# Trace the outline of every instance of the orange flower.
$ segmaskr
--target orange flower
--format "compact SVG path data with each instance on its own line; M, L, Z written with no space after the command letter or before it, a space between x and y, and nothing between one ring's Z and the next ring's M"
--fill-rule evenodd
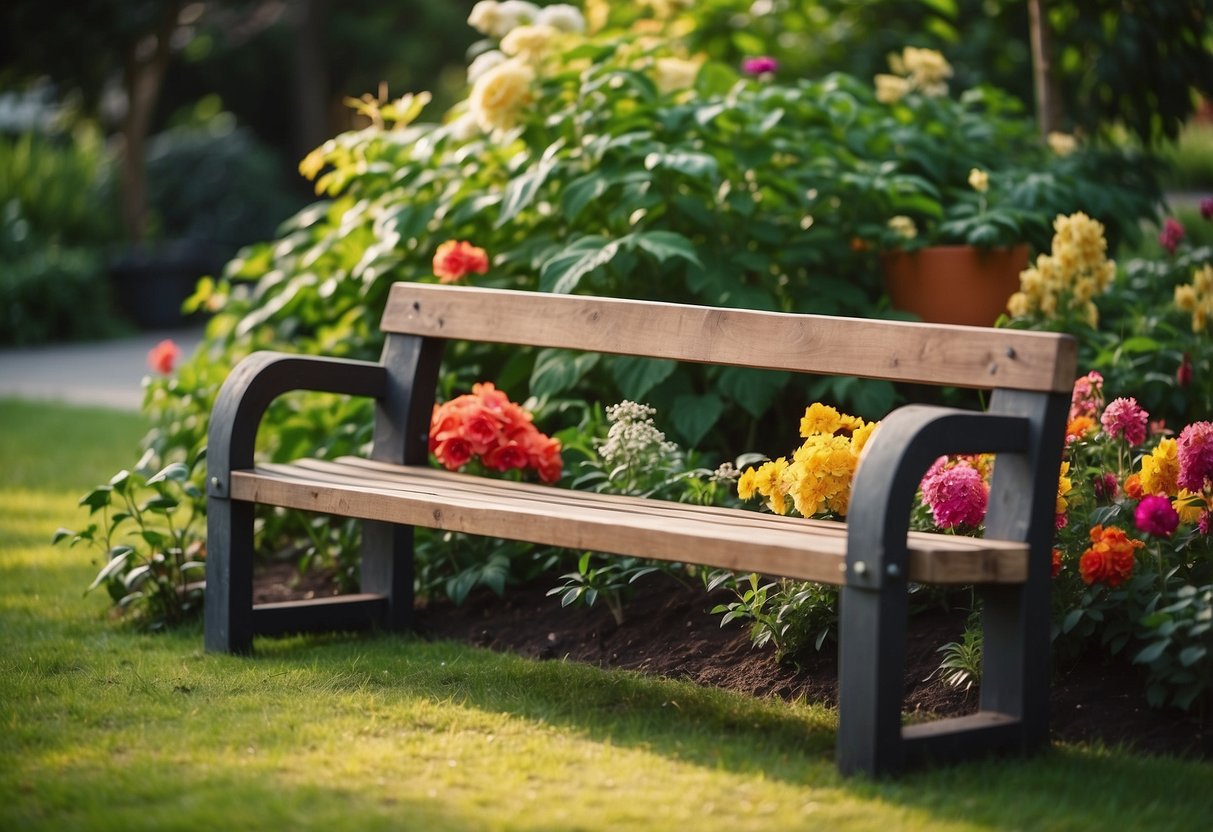
M476 247L465 241L448 240L438 247L433 259L433 271L442 283L455 283L470 273L485 274L489 267L489 259L484 249Z
M1062 559L1060 550L1055 547L1052 551L1051 577L1056 578L1062 569Z
M176 362L180 355L180 349L172 339L165 339L156 344L149 352L147 356L147 363L150 369L164 375L168 375L172 373Z
M1069 443L1087 438L1095 431L1096 423L1092 417L1087 415L1078 415L1071 419L1067 425L1066 432L1066 442Z
M1139 474L1133 473L1124 481L1124 491L1127 496L1135 500L1140 500L1144 495L1144 490L1142 486Z
M1136 549L1144 547L1143 541L1128 538L1124 530L1116 527L1105 528L1096 524L1090 531L1091 546L1085 550L1080 559L1079 570L1083 581L1088 585L1098 582L1106 584L1110 588L1118 587L1132 574Z

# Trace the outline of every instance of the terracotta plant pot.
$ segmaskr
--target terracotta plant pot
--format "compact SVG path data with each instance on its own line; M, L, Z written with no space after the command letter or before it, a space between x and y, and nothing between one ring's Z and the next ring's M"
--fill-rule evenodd
M1028 245L989 249L962 245L929 247L913 252L888 252L881 256L886 288L894 307L916 314L924 321L990 327L1006 309L1007 300L1019 287L1019 273L1028 266Z

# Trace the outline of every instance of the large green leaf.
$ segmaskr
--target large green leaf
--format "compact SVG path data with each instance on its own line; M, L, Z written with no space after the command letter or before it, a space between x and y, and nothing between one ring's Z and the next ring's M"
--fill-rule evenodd
M718 395L710 393L702 395L686 395L676 398L672 419L674 427L690 446L696 446L716 423L723 412L724 404Z
M670 376L676 369L677 363L671 360L641 358L629 356L611 358L610 368L611 374L624 398L634 401L639 401L654 387Z
M674 152L654 152L649 154L644 161L645 168L649 170L664 169L669 169L697 178L713 178L718 174L719 164L716 158L706 153L690 151L676 151Z
M500 213L493 227L501 228L513 219L517 214L531 203L539 189L556 165L555 161L545 157L525 172L511 179L505 188L504 197Z
M731 399L736 402L752 416L758 418L764 414L787 384L790 378L790 373L779 371L766 371L735 367L728 367L721 372L718 383L720 390Z
M542 264L540 276L540 290L561 294L571 293L586 274L611 261L619 251L619 241L611 241L597 235L589 235L576 240Z
M688 238L676 232L660 230L637 232L630 236L636 246L653 255L658 261L663 262L669 258L676 257L686 260L696 265L702 266L694 246Z
M572 222L592 202L600 197L607 189L607 179L599 173L593 172L573 180L565 189L562 199L563 212L566 220Z
M544 349L536 356L535 365L531 375L530 386L531 393L536 396L555 396L572 388L593 368L599 359L597 354L578 353L566 350Z

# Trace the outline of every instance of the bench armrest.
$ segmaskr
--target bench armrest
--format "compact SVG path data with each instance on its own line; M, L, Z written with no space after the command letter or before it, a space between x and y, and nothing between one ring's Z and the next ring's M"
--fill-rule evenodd
M228 494L230 472L235 469L252 467L256 435L263 414L273 400L286 392L302 390L360 396L382 399L386 394L389 376L383 364L374 362L263 351L248 356L233 369L219 391L212 413L208 434L208 495L225 498Z
M924 473L938 457L951 454L1004 453L1028 453L1032 427L1028 417L911 404L895 411L883 420L865 448L854 481L847 519L848 541L845 584L878 590L887 581L904 581L907 573L907 538L913 501Z

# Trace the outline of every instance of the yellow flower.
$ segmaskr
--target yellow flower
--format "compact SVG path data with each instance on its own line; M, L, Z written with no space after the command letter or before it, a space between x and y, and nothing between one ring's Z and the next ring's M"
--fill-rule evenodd
M1029 298L1023 291L1012 294L1008 301L1007 310L1012 317L1023 317L1029 314L1031 308L1031 304Z
M1055 513L1061 515L1067 510L1069 504L1067 498L1072 489L1072 480L1068 475L1070 467L1070 463L1066 461L1061 464L1058 482L1058 489L1055 504Z
M753 498L757 490L756 481L756 472L754 468L748 467L739 477L737 483L737 492L740 500L747 501Z
M1213 314L1213 265L1207 264L1193 274L1192 284L1182 284L1175 287L1174 294L1174 301L1177 308L1191 313L1193 333L1199 333L1205 330L1209 316Z
M902 62L913 86L928 96L936 97L948 94L946 79L952 77L953 69L940 52L934 50L911 47L906 47L902 54Z
M819 403L812 403L805 411L800 423L799 433L802 438L806 438L816 434L833 434L843 426L843 419L839 411L830 406Z
M975 190L981 193L987 192L989 185L989 178L986 172L976 168L972 168L968 177L968 184Z
M1150 455L1143 458L1140 474L1141 487L1146 494L1157 495L1175 495L1178 491L1179 466L1177 452L1177 439L1164 437Z
M907 79L896 75L886 74L879 74L874 77L875 87L875 96L879 102L887 104L895 103L900 100L909 92L910 84Z
M507 61L491 69L479 78L473 86L469 99L469 109L482 129L489 131L497 129L506 130L514 127L519 110L529 101L531 84L534 79L534 72L523 62L515 59Z
M518 58L533 66L541 62L552 49L554 39L559 35L559 31L552 26L540 24L519 26L511 31L501 40L500 49L505 55Z
M1074 136L1056 131L1047 134L1046 141L1051 150L1058 156L1066 156L1072 154L1077 147L1077 141Z
M694 84L700 68L699 62L671 57L664 57L656 60L654 68L655 72L655 82L660 92L667 93L690 87Z
M902 215L898 215L889 219L887 224L889 229L899 236L908 239L912 239L916 237L918 233L916 226L912 218Z
M1179 515L1181 523L1197 523L1206 508L1206 502L1203 496L1185 489L1181 489L1176 498L1172 502L1172 506Z

